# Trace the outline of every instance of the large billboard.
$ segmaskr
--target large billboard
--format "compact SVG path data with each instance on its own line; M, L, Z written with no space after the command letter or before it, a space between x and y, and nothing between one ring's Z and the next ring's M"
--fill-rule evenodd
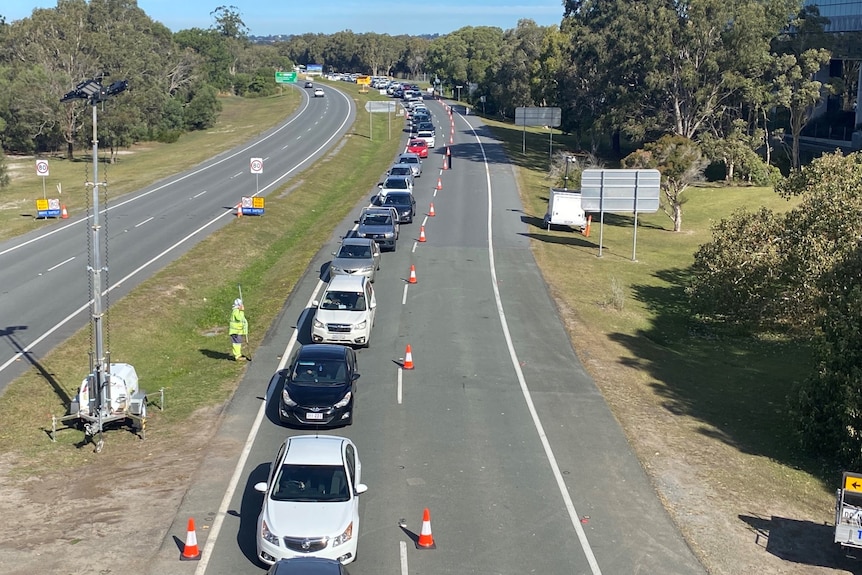
M322 75L322 70L323 66L319 64L308 64L306 67L306 74L313 74Z

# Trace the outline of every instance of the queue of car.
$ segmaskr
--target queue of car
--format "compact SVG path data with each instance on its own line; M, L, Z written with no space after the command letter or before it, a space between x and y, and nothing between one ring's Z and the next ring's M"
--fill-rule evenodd
M414 178L422 176L422 157L427 157L427 141L419 139L425 146L423 155L407 151L397 157L369 206L362 208L354 230L343 238L329 265L329 280L319 300L314 300L310 343L299 346L284 369L278 371L271 377L270 388L278 397L278 421L295 428L315 430L352 425L356 408L357 383L360 378L355 347L367 348L370 344L377 304L374 283L383 251L396 251L401 224L413 223L416 213L416 202L413 193ZM346 437L315 434L288 436L280 446L265 481L253 486L264 497L256 528L257 559L269 568L268 575L347 575L346 565L356 560L359 529L359 496L369 488L362 482L359 454L356 445Z

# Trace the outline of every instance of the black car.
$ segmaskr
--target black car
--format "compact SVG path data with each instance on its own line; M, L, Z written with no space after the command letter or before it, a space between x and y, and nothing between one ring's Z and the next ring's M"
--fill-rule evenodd
M276 372L270 383L271 389L279 390L279 418L281 422L300 426L333 427L352 424L357 379L361 376L356 371L356 355L352 348L335 344L308 344L300 347L287 368Z
M336 560L319 557L292 557L294 558L282 559L273 564L267 572L267 575L350 575L346 567Z
M412 223L416 212L416 202L412 193L405 191L388 191L384 196L379 196L375 204L384 207L393 207L397 210L399 218L399 223Z

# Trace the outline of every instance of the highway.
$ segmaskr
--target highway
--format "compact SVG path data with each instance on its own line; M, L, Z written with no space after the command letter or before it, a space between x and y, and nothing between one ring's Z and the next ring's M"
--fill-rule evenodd
M235 208L242 196L265 195L282 185L333 147L352 125L356 113L353 101L340 92L326 88L327 98L313 98L305 89L299 109L283 123L247 143L184 172L100 206L100 240L109 244L109 257L102 264L108 300L116 300L236 216ZM90 321L92 294L89 284L91 217L82 214L43 229L0 244L0 392L13 380L52 349ZM250 159L263 158L263 174L251 176ZM110 254L123 254L113 259Z
M455 113L450 117L441 102L428 102L437 124L438 146L430 155L414 191L419 212L426 214L433 201L435 217L418 214L414 224L403 226L397 252L385 254L375 285L379 307L370 349L358 351L359 379L354 425L325 433L348 436L357 444L368 492L361 496L358 560L348 567L352 575L461 574L705 574L673 524L600 394L576 356L531 253L513 172L502 149L477 117ZM341 236L350 232L359 206L322 247L254 356L201 465L149 569L149 574L228 575L262 573L255 559L255 525L262 499L252 486L265 478L270 462L286 435L309 432L280 426L275 412L278 390L267 389L270 378L298 345L310 342L310 304L327 280L326 265ZM196 518L203 557L199 562L179 562L178 557L189 517ZM429 508L436 549L416 549L424 508ZM412 349L415 370L400 369L408 343ZM452 170L440 169L451 134ZM415 266L417 283L407 283L411 265ZM420 225L425 225L426 242L418 243Z

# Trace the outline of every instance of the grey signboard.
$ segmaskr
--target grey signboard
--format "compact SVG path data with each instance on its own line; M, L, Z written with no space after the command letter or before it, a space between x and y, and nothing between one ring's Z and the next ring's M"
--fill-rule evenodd
M660 171L653 169L587 169L582 172L581 182L582 208L588 212L639 213L655 213L660 208Z
M393 101L368 101L365 105L365 109L370 113L378 113L395 112L397 108L397 103Z
M522 126L546 126L557 127L561 125L561 108L557 107L517 107L515 111L515 124Z

